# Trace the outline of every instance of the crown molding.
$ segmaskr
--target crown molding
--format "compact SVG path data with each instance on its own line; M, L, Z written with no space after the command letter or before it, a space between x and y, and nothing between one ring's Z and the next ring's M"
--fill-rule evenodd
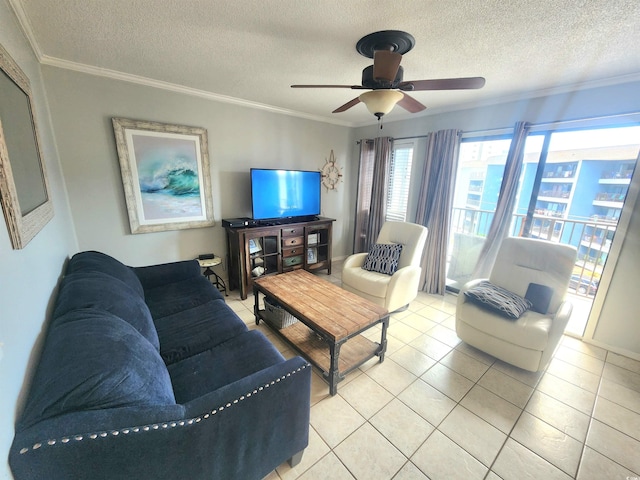
M42 55L40 59L41 64L92 75L174 92L206 99L280 114L348 127L353 126L347 122L334 120L323 117L246 100L171 83L117 71L69 61L53 57Z
M43 54L38 44L30 22L24 10L21 0L7 0L17 18L20 26L26 37L38 61L41 61Z

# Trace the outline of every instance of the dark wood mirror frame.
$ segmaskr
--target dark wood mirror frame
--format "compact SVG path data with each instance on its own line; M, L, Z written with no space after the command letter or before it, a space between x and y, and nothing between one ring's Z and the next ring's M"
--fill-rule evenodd
M53 209L50 197L45 167L35 117L29 80L5 49L0 44L0 199L13 249L22 249L29 243L53 216Z

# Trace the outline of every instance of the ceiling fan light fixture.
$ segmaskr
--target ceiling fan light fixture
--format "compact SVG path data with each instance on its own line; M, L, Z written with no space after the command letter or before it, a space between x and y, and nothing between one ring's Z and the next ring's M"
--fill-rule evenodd
M388 114L400 100L404 97L404 93L394 90L380 89L378 90L374 90L364 93L359 96L360 101L364 103L369 111L377 117L379 118L386 114Z

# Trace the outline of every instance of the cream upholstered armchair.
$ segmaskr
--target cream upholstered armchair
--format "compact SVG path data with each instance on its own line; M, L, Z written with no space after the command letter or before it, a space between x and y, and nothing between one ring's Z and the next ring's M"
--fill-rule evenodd
M529 371L541 371L551 358L561 338L572 311L572 305L564 300L576 258L576 249L572 246L536 239L509 237L503 240L495 263L488 279L474 279L463 286L458 295L456 313L456 333L461 340L501 360Z
M424 226L406 222L384 222L376 242L384 250L390 250L399 255L397 259L397 269L391 275L393 268L385 273L376 270L383 270L394 261L382 258L378 264L383 268L376 268L376 262L372 260L372 250L376 250L375 245L369 253L360 253L349 256L344 262L342 274L342 284L343 288L386 308L390 312L397 310L409 304L417 295L421 271L421 261L428 230ZM369 265L373 262L373 268L368 271ZM401 249L396 245L403 245Z

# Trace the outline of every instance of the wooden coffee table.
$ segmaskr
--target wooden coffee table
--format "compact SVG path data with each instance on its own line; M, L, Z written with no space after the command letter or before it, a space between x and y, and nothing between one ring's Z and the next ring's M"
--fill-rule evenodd
M347 374L375 356L383 362L387 344L386 335L390 316L386 309L341 288L304 270L300 269L283 274L267 276L254 280L254 312L256 319L256 324L265 319L264 310L260 310L259 292L275 300L288 312L300 320L287 328L273 329L315 366L321 370L329 385L331 395L337 394L337 385ZM382 325L381 339L379 343L370 340L361 335L364 331L378 324Z

